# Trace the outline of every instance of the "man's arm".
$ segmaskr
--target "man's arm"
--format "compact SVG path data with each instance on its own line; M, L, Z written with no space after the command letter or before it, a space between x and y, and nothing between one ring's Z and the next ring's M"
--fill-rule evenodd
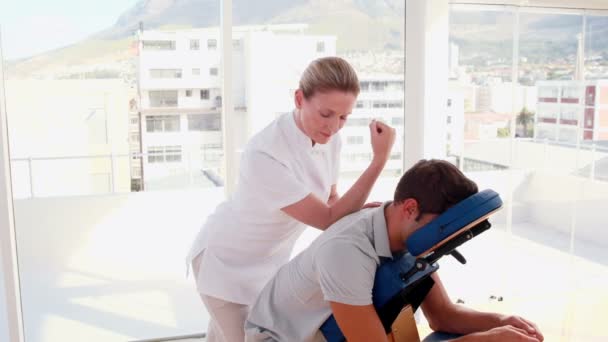
M386 333L373 305L356 306L335 302L330 302L331 309L338 324L347 341L360 341L364 342L371 341L388 341Z
M461 341L465 341L478 337L482 340L488 340L490 333L495 334L520 334L525 333L528 341L543 341L544 338L536 326L531 322L516 316L506 316L494 313L479 312L463 306L454 304L450 299L437 273L432 274L435 283L433 287L422 303L422 308L431 328L436 331L440 331L459 334L474 334L465 338ZM516 329L506 329L509 325ZM506 328L491 330L500 327Z

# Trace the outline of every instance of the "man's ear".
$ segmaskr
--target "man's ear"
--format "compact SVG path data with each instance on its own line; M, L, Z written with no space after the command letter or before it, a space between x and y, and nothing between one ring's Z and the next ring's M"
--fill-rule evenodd
M404 200L402 206L403 213L405 217L409 218L413 216L413 217L417 217L418 216L418 212L419 210L417 200L412 198L407 198L409 199Z
M301 109L304 99L304 95L302 90L301 89L297 89L294 94L294 100L295 106L297 109Z

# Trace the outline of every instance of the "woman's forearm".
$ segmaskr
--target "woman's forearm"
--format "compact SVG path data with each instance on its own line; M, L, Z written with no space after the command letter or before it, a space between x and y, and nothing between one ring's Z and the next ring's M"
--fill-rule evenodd
M345 194L332 204L330 204L331 214L330 214L332 223L347 215L360 209L365 204L373 186L380 175L386 163L386 161L374 159L367 168Z

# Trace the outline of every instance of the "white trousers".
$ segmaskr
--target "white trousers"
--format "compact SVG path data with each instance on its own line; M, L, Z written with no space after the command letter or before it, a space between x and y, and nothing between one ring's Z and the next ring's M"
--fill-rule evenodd
M208 342L243 342L245 338L244 328L249 309L247 305L229 302L218 298L199 293L200 296L210 316L206 340ZM204 252L202 252L192 261L192 267L195 279L198 283L198 276L200 266Z

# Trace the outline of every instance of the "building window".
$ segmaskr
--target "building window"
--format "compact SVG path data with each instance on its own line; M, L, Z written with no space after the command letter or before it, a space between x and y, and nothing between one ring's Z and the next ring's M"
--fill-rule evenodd
M148 163L160 163L164 162L164 148L162 147L152 147L152 146L148 148Z
M133 133L130 133L130 140L132 143L136 143L139 142L139 133L135 132L131 132Z
M221 131L221 115L218 113L211 114L192 114L188 115L188 131Z
M561 108L561 113L560 122L563 124L573 125L577 125L579 116L579 111L578 107L572 106L565 106Z
M363 139L364 140L363 136L348 136L347 139L347 144L354 145L364 144L363 143Z
M364 82L360 82L360 91L363 92L369 91L369 89L370 83L366 81L362 81Z
M150 77L154 79L178 79L182 77L182 73L181 69L151 69L150 72Z
M403 102L398 100L394 100L396 101L388 101L388 108L402 108L403 106Z
M370 119L366 118L348 118L345 125L347 126L364 127L368 125L370 121Z
M191 39L190 42L190 50L200 50L200 41L197 39Z
M451 116L447 116L447 124L451 124L452 122L452 117Z
M146 116L146 132L176 132L180 131L180 120L179 116L175 115L160 115L156 116Z
M134 117L130 119L130 123L133 125L135 125L139 124L139 118L135 117Z
M578 101L582 94L581 93L581 88L577 86L564 86L562 89L562 95L561 93L562 101L563 102L573 102L578 103ZM574 100L576 101L564 101L565 99Z
M178 90L161 90L159 91L150 91L149 93L150 107L177 107L178 99Z
M393 117L391 121L391 122L393 126L403 126L404 120L404 118L402 117Z
M165 161L168 162L181 162L182 158L182 150L181 146L177 145L178 146L166 146L165 149Z
M217 40L215 39L208 39L207 44L208 51L209 50L216 50L217 48Z
M149 41L143 41L142 48L143 46L143 50L158 50L156 51L165 50L175 50L175 41L169 40L151 40Z
M191 97L192 95L192 90L186 90L186 97Z
M375 108L388 108L388 103L385 101L374 101L372 107Z
M558 88L554 86L542 86L538 88L538 95L539 101L543 102L543 99L548 100L556 100L558 96L559 92Z
M365 102L360 100L361 101L357 101L356 104L356 108L364 108L365 106Z
M218 74L218 68L214 67L212 68L210 68L209 73L212 76L217 76Z
M196 76L200 75L200 69L198 68L193 68L192 71L192 75Z
M320 53L323 52L325 52L325 42L321 41L319 42L317 42L316 47L316 51Z
M200 92L200 98L203 100L208 100L210 98L210 94L209 89L201 89Z
M240 50L241 48L241 40L239 39L233 39L233 49L236 50Z
M388 84L388 82L384 81L373 81L375 82L371 82L371 90L374 91L384 91L386 88Z
M182 147L178 145L172 146L150 146L148 149L148 163L178 162L181 162L182 158Z
M452 106L452 99L447 99L447 106L450 107Z

